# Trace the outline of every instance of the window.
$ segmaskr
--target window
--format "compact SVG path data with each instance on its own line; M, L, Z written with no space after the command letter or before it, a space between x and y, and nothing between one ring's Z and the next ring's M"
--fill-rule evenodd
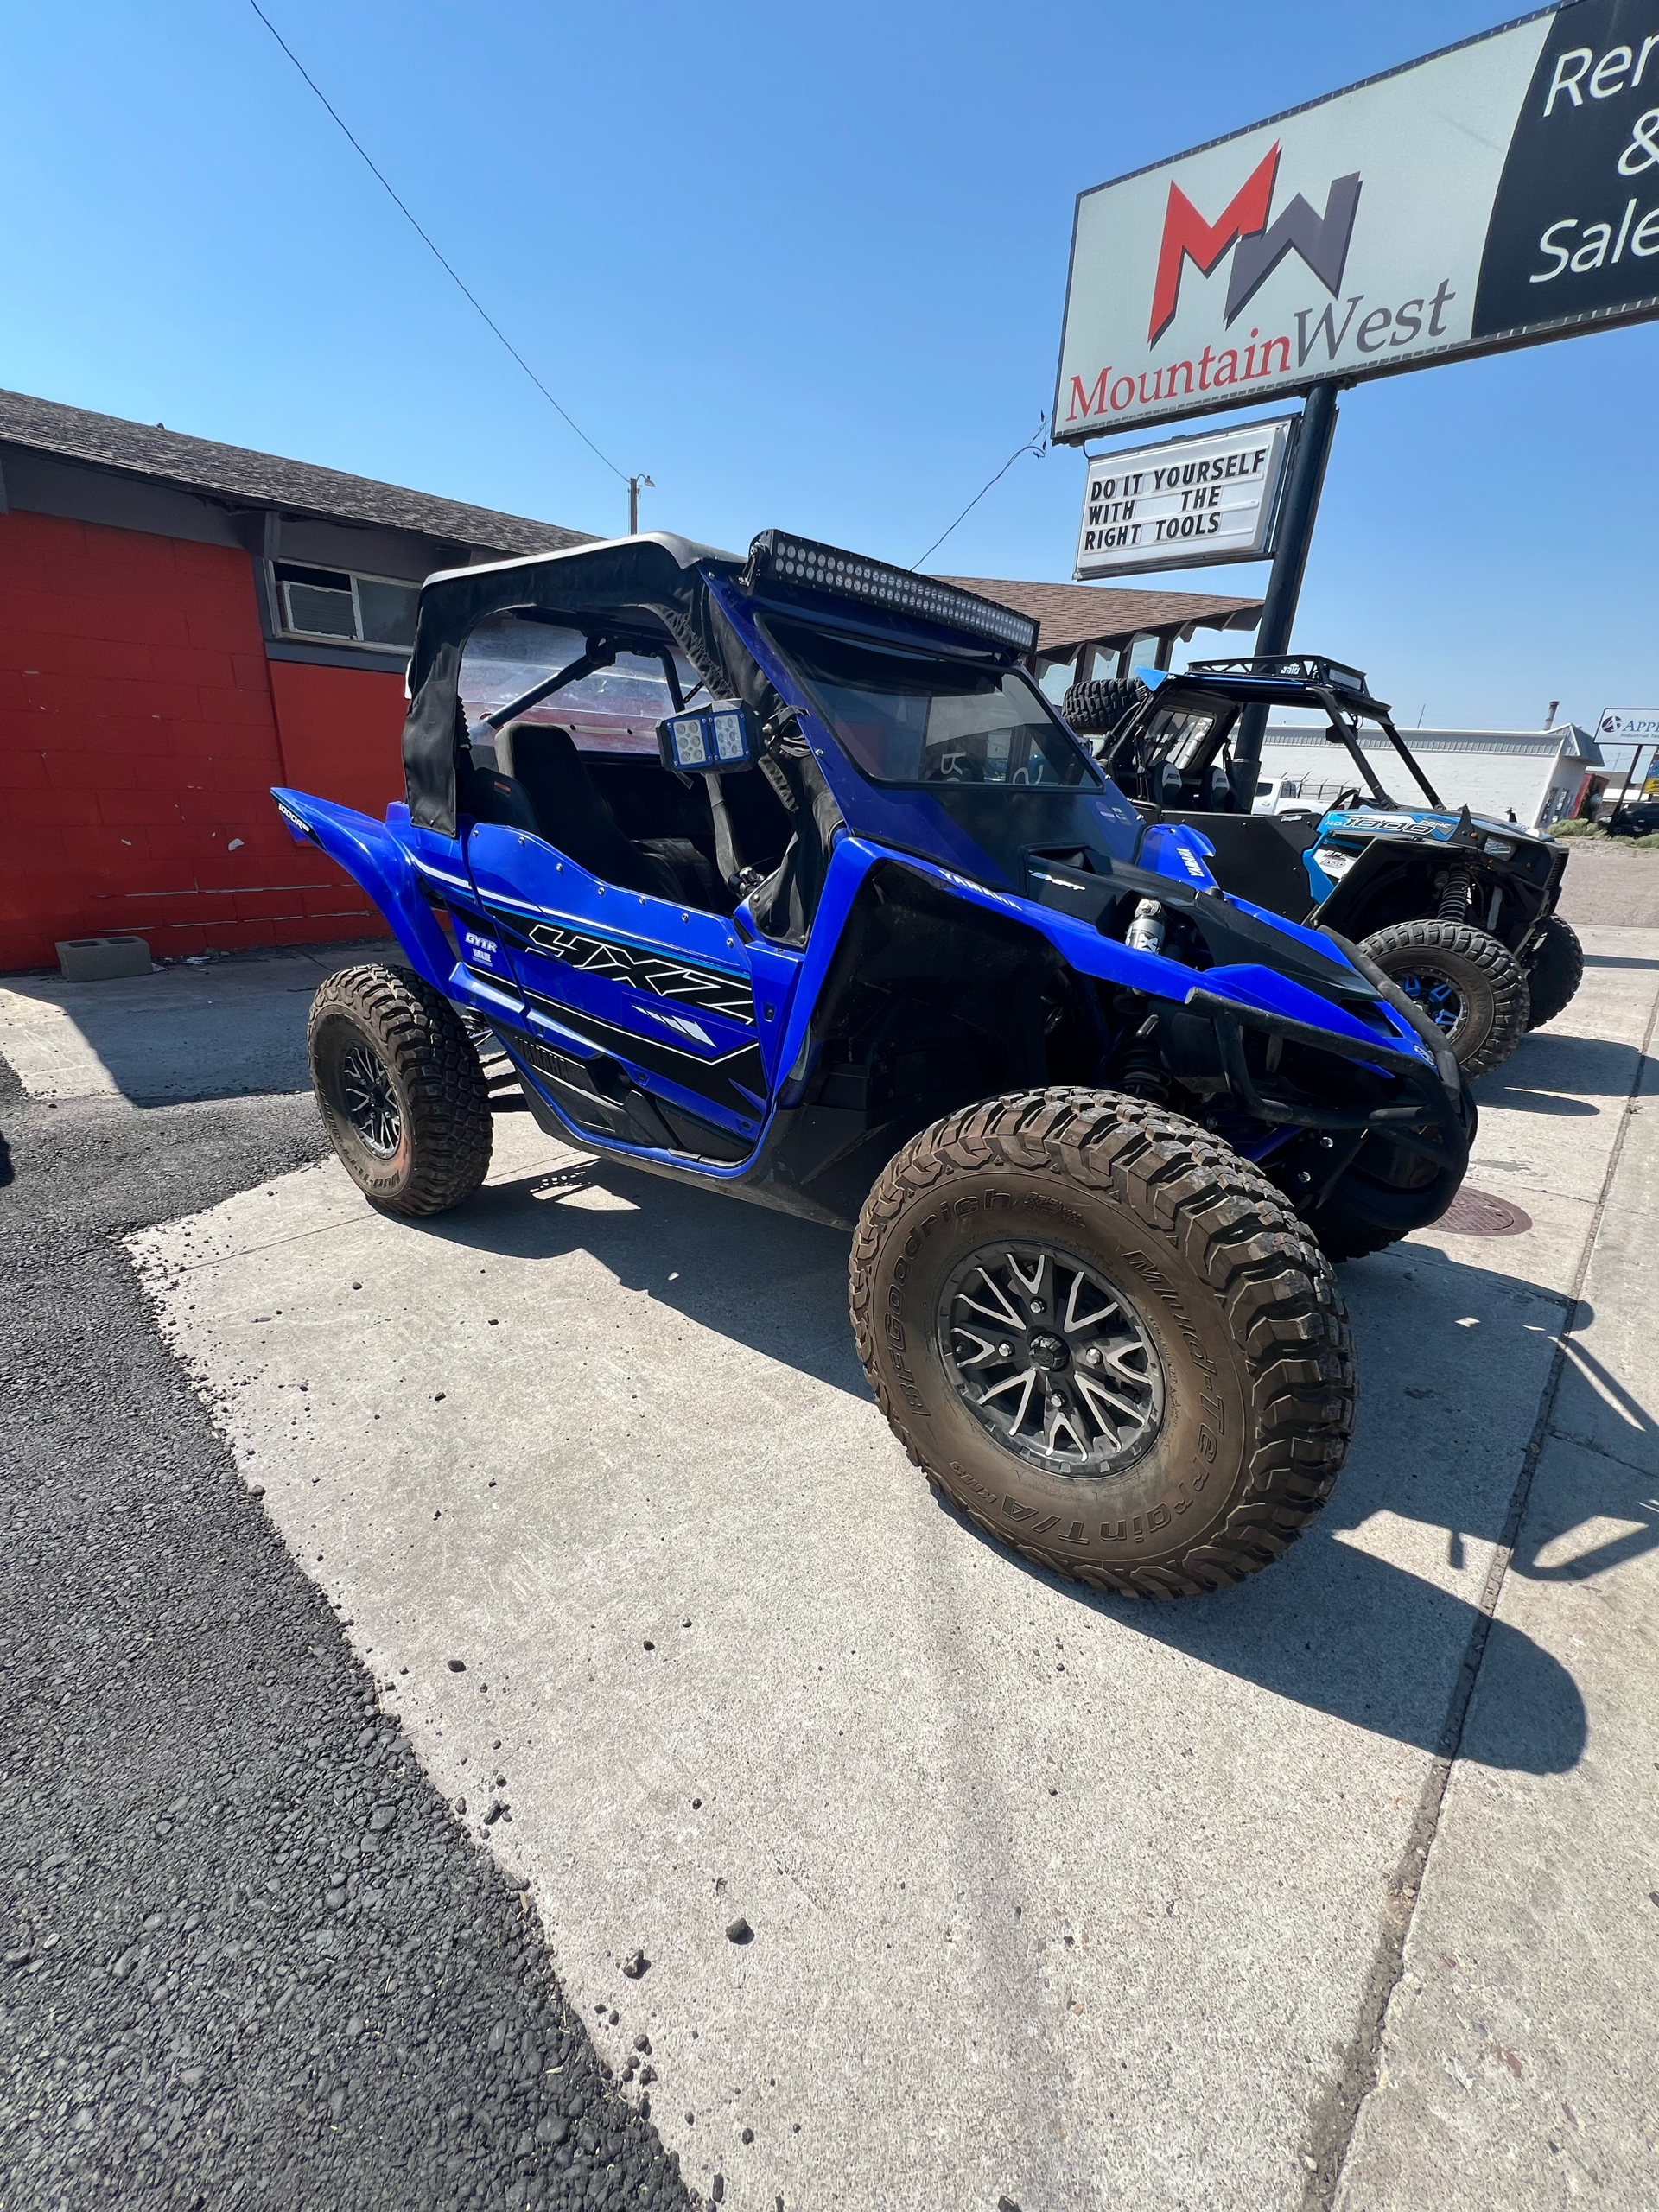
M632 752L656 756L656 723L676 710L660 659L621 651L612 664L553 692L528 711L524 720L569 728L581 749ZM587 645L582 632L509 613L480 621L466 641L460 677L460 696L469 723L503 707L582 657ZM701 690L700 679L682 656L674 656L683 699Z
M769 626L855 763L877 782L904 785L953 783L1045 788L1095 785L1098 780L1093 765L1023 672L842 639L772 617Z
M278 561L271 568L280 626L285 635L407 652L413 646L419 587L413 583Z

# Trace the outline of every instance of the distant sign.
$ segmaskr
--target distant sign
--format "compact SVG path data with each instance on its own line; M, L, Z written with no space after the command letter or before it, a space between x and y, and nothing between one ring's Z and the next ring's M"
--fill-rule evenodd
M1620 743L1643 744L1659 742L1659 709L1637 709L1610 708L1603 711L1597 722L1595 734L1598 739Z
M1332 376L1347 382L1659 315L1659 0L1567 0L1564 3L1078 196L1052 433L1061 442L1255 403Z
M1268 552L1294 416L1214 434L1181 438L1128 452L1116 450L1092 461L1088 471L1074 575L1080 579L1264 558Z

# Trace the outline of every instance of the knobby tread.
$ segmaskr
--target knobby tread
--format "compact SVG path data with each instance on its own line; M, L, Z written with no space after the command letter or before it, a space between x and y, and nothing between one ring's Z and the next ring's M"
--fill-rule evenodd
M1527 964L1529 995L1529 1030L1534 1030L1556 1018L1574 997L1583 980L1585 959L1581 944L1574 930L1557 914L1548 918Z
M487 1090L478 1054L457 1011L431 985L410 969L366 963L337 971L324 980L314 998L308 1026L308 1047L326 1017L342 1013L368 1033L408 1101L412 1172L401 1193L372 1200L387 1211L418 1217L446 1211L480 1185L489 1167L493 1131ZM326 1127L330 1124L330 1109L313 1076Z
M1101 679L1071 685L1065 694L1061 709L1062 717L1078 735L1108 736L1135 704L1147 696L1147 685L1138 677Z
M1171 1598L1228 1588L1280 1557L1323 1507L1344 1462L1355 1421L1356 1385L1351 1329L1331 1263L1280 1191L1249 1163L1195 1123L1151 1103L1089 1088L1053 1087L1002 1096L950 1115L918 1135L888 1165L865 1201L849 1262L849 1305L856 1346L881 1411L911 1458L957 1508L994 1538L1059 1575L1127 1597ZM1254 1446L1244 1479L1224 1519L1179 1558L1115 1567L1084 1564L1020 1538L975 1508L924 1454L876 1360L874 1273L883 1239L907 1206L954 1176L999 1166L1059 1175L1122 1206L1185 1255L1214 1291L1246 1373Z
M1452 1048L1465 1077L1471 1080L1497 1067L1510 1056L1530 1025L1530 995L1527 972L1513 953L1497 938L1466 924L1415 918L1380 930L1364 939L1361 949L1388 973L1408 971L1413 956L1439 954L1465 963L1483 976L1493 999L1493 1019L1485 1037L1471 1049Z

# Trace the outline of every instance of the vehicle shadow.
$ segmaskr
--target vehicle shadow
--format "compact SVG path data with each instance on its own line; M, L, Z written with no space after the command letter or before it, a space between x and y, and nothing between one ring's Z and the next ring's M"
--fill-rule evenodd
M386 957L385 941L264 949L118 981L71 984L50 971L0 978L0 990L13 1001L0 1031L0 1047L32 1096L67 1097L116 1094L141 1109L241 1096L291 1093L311 1089L305 1040L310 1001L322 978L334 968Z
M999 1551L1009 1569L1040 1579L1084 1608L1296 1703L1432 1753L1446 1751L1447 1714L1460 1669L1478 1633L1515 1692L1462 1755L1528 1772L1560 1772L1576 1764L1586 1740L1586 1710L1570 1673L1554 1657L1502 1620L1484 1625L1472 1573L1456 1588L1432 1577L1436 1565L1462 1569L1467 1544L1499 1541L1564 1310L1554 1290L1415 1246L1344 1269L1358 1344L1363 1407L1355 1451L1329 1508L1285 1560L1230 1592L1165 1607L1109 1598ZM534 1263L585 1251L624 1284L676 1314L865 1402L869 1395L846 1317L846 1235L585 1156L487 1187L454 1212L408 1226L416 1233ZM1659 1540L1657 1515L1642 1535L1585 1554L1578 1578L1611 1569ZM1407 1565L1382 1556L1361 1530L1380 1518L1405 1523ZM1611 1461L1607 1515L1625 1519L1629 1472ZM1577 1369L1564 1376L1560 1411L1569 1417ZM973 1541L991 1541L941 1500ZM1491 1445L1478 1468L1471 1439ZM1563 1579L1567 1571L1542 1567L1539 1579ZM1471 1327L1485 1339L1471 1359Z
M1474 1097L1482 1109L1497 1106L1544 1114L1592 1117L1604 1110L1594 1099L1622 1099L1630 1094L1639 1056L1637 1046L1542 1028L1529 1034L1503 1066L1472 1084Z

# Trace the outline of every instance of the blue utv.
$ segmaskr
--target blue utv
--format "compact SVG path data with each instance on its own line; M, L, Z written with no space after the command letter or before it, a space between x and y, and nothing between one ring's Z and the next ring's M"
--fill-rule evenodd
M1350 1333L1330 1259L1376 1249L1443 1212L1465 1172L1474 1111L1444 1040L1355 947L1218 889L1206 837L1183 825L1147 825L1052 709L1027 671L1033 626L1015 612L940 582L774 531L739 557L658 534L434 575L423 588L404 742L407 795L382 822L292 789L273 794L293 832L336 859L379 905L408 964L348 968L319 989L308 1032L317 1101L338 1155L368 1199L393 1215L439 1212L478 1187L491 1156L491 1067L506 1065L548 1135L635 1167L852 1230L851 1323L877 1401L913 1459L964 1514L1032 1559L1112 1592L1166 1597L1224 1587L1278 1557L1321 1507L1345 1455L1355 1400Z

